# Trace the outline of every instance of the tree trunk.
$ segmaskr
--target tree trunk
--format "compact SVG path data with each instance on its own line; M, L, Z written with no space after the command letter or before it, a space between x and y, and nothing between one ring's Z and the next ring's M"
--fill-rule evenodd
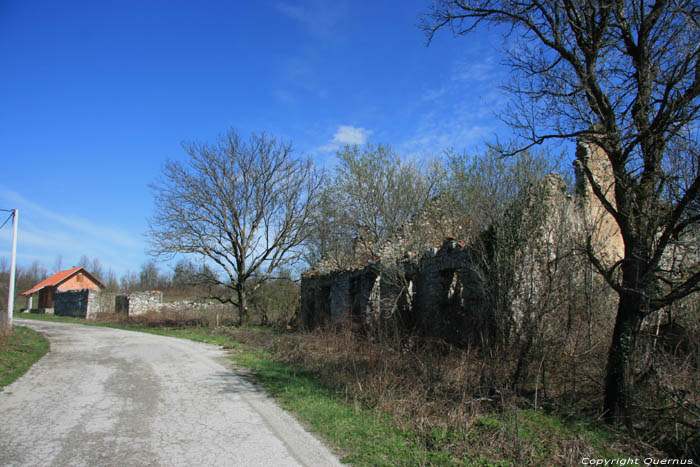
M645 304L641 293L622 293L619 299L617 316L611 344L609 351L605 384L604 409L604 418L607 423L615 423L622 422L626 425L630 425L631 419L631 406L633 399L634 375L634 355L638 335L644 314Z
M238 301L239 317L239 326L248 325L250 321L250 317L248 312L247 303L247 295L245 291L242 286L236 287Z

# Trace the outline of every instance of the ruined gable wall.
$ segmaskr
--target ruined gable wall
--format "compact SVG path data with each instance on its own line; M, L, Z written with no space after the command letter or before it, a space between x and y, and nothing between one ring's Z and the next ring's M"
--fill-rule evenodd
M580 213L584 234L591 235L592 245L597 255L603 259L603 264L610 266L624 256L624 246L619 228L611 214L607 211L593 191L593 189L586 176L579 160L585 160L592 174L593 179L613 206L617 207L614 188L614 175L609 161L604 151L596 145L582 138L577 145L577 160L575 164L577 193L580 206Z

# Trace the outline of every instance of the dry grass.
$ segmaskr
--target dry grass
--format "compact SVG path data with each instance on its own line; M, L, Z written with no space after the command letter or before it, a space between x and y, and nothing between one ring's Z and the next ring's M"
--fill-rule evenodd
M153 310L143 314L130 316L120 313L99 313L93 321L100 323L113 323L128 326L166 328L207 327L232 326L237 322L237 318L231 309L223 306L211 306L201 309L184 306L180 308L173 308L160 311Z
M306 332L262 332L256 329L232 328L220 331L251 347L270 351L275 359L312 373L325 385L336 389L348 403L390 414L400 427L414 433L417 442L426 449L448 452L455 458L505 459L511 462L535 463L556 457L561 465L578 465L583 457L618 453L648 455L659 452L647 444L634 442L620 435L607 438L578 419L567 423L561 419L567 415L556 408L574 399L566 388L552 388L547 392L557 397L539 393L540 401L548 403L556 417L549 417L543 410L533 411L532 392L515 390L506 384L515 366L515 359L483 354L474 349L456 349L441 341L412 338L390 343L380 341L367 336L354 334L345 328L338 331L329 329ZM585 398L586 402L570 408L578 413L591 413L590 425L596 425L592 407L598 403Z

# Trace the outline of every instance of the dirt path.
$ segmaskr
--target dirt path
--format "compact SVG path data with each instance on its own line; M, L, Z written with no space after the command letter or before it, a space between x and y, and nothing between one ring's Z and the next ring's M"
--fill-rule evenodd
M16 319L17 324L43 332L51 341L51 351L24 376L0 393L0 465L11 466L41 465L52 466L122 466L151 465L174 466L246 466L339 465L338 460L317 440L253 386L232 372L223 352L215 346L174 338L97 327Z

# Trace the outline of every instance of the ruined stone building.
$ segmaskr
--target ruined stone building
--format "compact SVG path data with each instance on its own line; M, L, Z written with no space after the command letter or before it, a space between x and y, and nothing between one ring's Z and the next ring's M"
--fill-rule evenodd
M427 335L438 336L449 342L465 343L473 333L490 332L500 318L488 312L486 286L489 279L480 266L485 259L477 254L465 232L463 220L438 200L428 204L384 246L377 256L369 259L359 252L354 259L342 267L335 263L323 260L301 276L301 312L303 325L313 327L326 323L341 324L345 322L370 325L391 321ZM557 244L564 230L569 237L590 235L593 244L607 261L615 261L622 257L622 242L617 226L592 192L581 170L577 170L577 194L569 194L560 175L553 174L545 177L530 203L519 215L528 216L528 210L543 205L547 213L537 226L538 241L522 250L518 266L512 273L514 285L508 298L513 310L512 319L517 321L527 314L528 303L537 303L538 283L547 280L545 266L559 255L569 254L573 246ZM590 144L582 141L577 148L589 159L594 178L603 191L612 190L613 179L603 154ZM528 274L528 281L517 281L518 277Z

